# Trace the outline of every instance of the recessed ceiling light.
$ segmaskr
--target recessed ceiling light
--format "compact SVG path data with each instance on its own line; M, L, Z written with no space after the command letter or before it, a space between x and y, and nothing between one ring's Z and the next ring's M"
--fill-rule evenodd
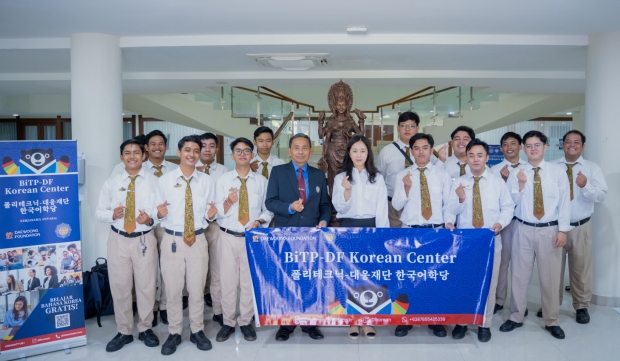
M572 115L572 112L567 112L567 115Z
M430 113L433 113L435 111L430 111Z
M385 115L382 117L386 118L390 118L390 116L389 115Z
M456 113L454 112L449 112L450 115L454 115Z
M353 26L354 27L349 27L346 29L348 34L352 34L359 35L367 34L367 27Z
M13 114L14 118L15 117L19 116L19 114Z

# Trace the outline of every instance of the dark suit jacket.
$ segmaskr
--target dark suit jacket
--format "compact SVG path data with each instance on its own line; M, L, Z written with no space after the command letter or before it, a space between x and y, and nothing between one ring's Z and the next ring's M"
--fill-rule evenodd
M40 279L36 277L32 278L34 279L29 279L28 282L27 287L27 291L31 291L35 289L37 287L41 287Z
M294 168L293 163L289 163L273 167L269 179L265 203L267 209L275 214L275 227L314 227L322 221L329 225L332 209L328 196L325 173L318 169L308 165L309 195L303 211L290 215L288 212L288 206L300 198L297 179Z
M57 275L53 275L50 280L48 286L49 289L53 288L57 288L60 287L60 286ZM44 281L48 279L50 277L45 277Z

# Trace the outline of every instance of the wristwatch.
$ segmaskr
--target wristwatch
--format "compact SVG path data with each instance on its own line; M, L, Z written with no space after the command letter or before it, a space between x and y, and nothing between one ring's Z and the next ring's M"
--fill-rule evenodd
M152 217L151 220L147 226L153 226L154 224L154 220Z
M266 221L259 219L257 219L256 222L257 222L261 225L266 224L264 223L268 223Z

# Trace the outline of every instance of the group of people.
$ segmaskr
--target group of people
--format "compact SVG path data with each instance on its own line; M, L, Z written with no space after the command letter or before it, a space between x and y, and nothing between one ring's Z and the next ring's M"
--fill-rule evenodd
M420 117L411 111L398 116L398 140L382 149L375 163L369 139L355 134L348 142L341 172L335 177L330 201L325 173L307 164L313 148L309 136L298 133L289 139L289 164L269 154L275 137L269 127L258 127L252 140L237 137L230 145L235 169L230 171L214 161L219 147L217 136L211 133L183 137L178 144L179 166L164 160L168 140L158 129L146 135L145 140L129 139L120 146L121 163L104 183L96 213L98 221L110 224L108 261L118 334L107 344L106 351L116 351L133 340L132 287L135 283L139 337L150 348L160 344L151 328L157 323L157 313L170 332L160 351L164 355L173 354L181 341L184 302L189 306L190 340L202 351L213 347L203 331L205 303L213 308L213 320L221 325L215 341L225 342L234 332L237 324L247 342L257 339L252 324L253 296L245 243L245 232L257 227L327 227L334 207L341 227L470 228L488 228L496 233L493 268L483 327L477 327L480 342L490 341L492 316L504 307L508 291L508 269L511 269L511 316L499 329L506 333L522 325L527 313L527 292L535 259L538 265L543 308L538 313L551 335L562 340L565 336L557 319L562 300L564 263L568 253L571 293L578 323L589 323L588 305L592 294L591 253L591 216L595 202L602 202L608 190L600 167L582 158L586 136L575 129L564 135L564 158L549 162L544 160L548 137L536 130L522 136L511 131L501 137L501 150L506 158L500 164L488 169L489 145L475 137L473 129L459 125L451 135L452 155L447 157L446 146L434 153L434 140L431 134L418 133ZM350 326L349 336L375 338L374 328ZM317 326L301 326L302 331L314 340L325 337ZM279 341L286 341L296 326L281 326L274 337ZM469 325L454 325L451 337L463 339ZM448 336L443 325L428 325L436 337ZM395 336L405 337L412 326L396 326ZM155 300L158 265L161 276L161 297ZM527 160L519 159L522 148Z

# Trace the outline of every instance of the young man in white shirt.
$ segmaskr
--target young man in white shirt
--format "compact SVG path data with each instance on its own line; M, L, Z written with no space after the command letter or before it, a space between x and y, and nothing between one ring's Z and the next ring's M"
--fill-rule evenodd
M261 126L254 131L254 140L253 142L256 147L256 154L250 164L252 171L260 174L268 179L272 169L275 166L285 164L283 160L271 154L271 150L274 144L274 134L271 128L265 126Z
M204 293L205 304L209 307L213 307L213 320L222 325L222 314L221 297L217 251L217 243L219 228L217 221L211 221L205 232L205 236L209 245L209 253L210 257L209 268ZM228 170L224 165L216 162L215 159L219 149L219 141L215 134L207 132L199 136L202 146L200 157L200 161L202 165L197 167L198 171L209 175L212 179L214 184L221 175L225 174Z
M160 342L151 329L153 318L153 305L155 301L158 257L157 250L157 241L152 228L157 218L157 205L162 202L162 196L157 179L143 168L142 163L144 148L139 141L131 139L121 143L121 159L126 167L122 172L106 180L101 191L96 212L97 221L111 225L107 244L110 286L114 304L115 317L118 333L106 346L106 351L111 352L119 350L126 344L133 341L132 331L133 327L132 290L135 281L136 298L139 320L138 324L139 338L147 347L156 347Z
M390 227L398 228L402 226L400 219L401 212L397 211L392 204L392 200L395 190L394 186L397 173L410 166L413 161L410 156L410 152L409 139L418 133L420 120L416 113L408 111L403 113L399 116L397 125L398 139L392 144L384 147L377 158L377 167L379 171L384 177L388 192L388 207L389 211ZM439 151L439 157L442 162L446 160L446 146Z
M522 326L527 303L527 294L535 259L538 267L542 305L545 327L555 338L564 339L565 335L559 324L559 296L558 291L561 286L561 269L563 248L566 243L567 232L571 230L570 221L570 197L569 186L565 171L556 164L544 161L543 157L547 147L547 137L539 131L529 131L523 137L528 163L516 174L517 182L509 180L513 199L517 205L515 211L518 223L513 236L511 263L512 278L511 316L499 329L503 332L508 332Z
M121 161L114 167L112 172L109 176L115 176L113 175L121 174L125 169L125 164ZM136 136L132 139L136 140L145 147L146 141L146 135L142 134ZM145 162L148 158L148 153L145 148L145 150L143 156L143 160L141 161Z
M465 126L458 126L451 134L451 143L453 154L446 159L444 163L445 169L452 178L455 179L465 174L469 169L467 162L466 148L469 142L475 138L475 133L472 128Z
M512 132L507 132L500 138L501 150L504 155L502 162L492 167L490 171L507 182L511 175L515 176L518 172L526 163L520 159L520 152L522 148L522 139L519 134ZM514 217L509 225L503 228L501 232L501 240L502 244L501 259L496 292L496 303L494 306L494 313L496 313L504 308L504 304L506 300L508 292L508 272L510 264L512 245L512 234L518 221ZM526 309L526 317L528 313Z
M189 296L190 341L197 344L198 349L206 351L211 349L212 345L204 333L204 290L209 260L208 245L204 233L208 225L207 221L215 218L218 212L213 203L214 187L211 177L196 170L195 166L199 158L202 145L197 135L184 136L179 142L177 154L180 159L180 167L160 178L160 186L164 201L158 208L158 216L166 233L161 244L161 261L162 275L166 284L166 293L168 304L169 337L163 345L161 351L163 355L173 354L180 343L183 325L182 302L182 290L185 282Z
M499 234L501 229L507 226L511 222L514 212L514 203L507 186L501 177L491 173L486 167L489 158L488 154L489 148L487 143L474 139L466 146L467 162L469 171L454 182L447 208L447 228L454 230L455 224L464 229L478 229L483 228L490 229L495 232L494 257L492 275L487 298L484 325L478 328L478 341L487 343L491 338L490 330L494 311L496 289L503 243ZM463 339L467 330L467 325L456 325L452 333L453 339Z
M451 179L447 172L440 166L431 164L431 157L433 153L434 139L430 134L419 133L411 137L409 141L410 153L414 160L414 164L396 174L394 188L394 196L391 203L396 211L402 210L400 220L403 228L443 228L447 203L450 195ZM429 325L429 327L437 337L445 337L447 333L443 325ZM398 325L394 335L401 337L405 336L412 327L407 325Z
M590 320L588 309L592 294L592 225L590 218L594 209L594 202L604 202L608 189L602 169L596 164L583 158L582 153L585 148L586 136L578 130L571 130L563 136L563 148L565 156L553 162L566 169L567 178L569 182L571 211L570 222L574 228L567 233L567 242L564 248L562 259L561 280L564 279L566 256L568 252L568 263L570 278L570 289L573 299L573 307L576 312L576 323L587 324ZM560 287L560 306L563 299L563 286L561 282Z
M271 221L273 214L265 208L265 202L267 183L267 179L261 175L251 171L250 162L253 157L253 145L251 141L245 138L237 138L230 144L232 152L231 157L236 163L235 169L221 176L216 184L216 205L218 209L218 222L220 226L219 236L219 263L221 278L223 317L223 325L217 335L216 341L221 342L226 341L235 330L237 322L245 340L250 341L256 340L256 334L251 325L253 313L253 293L250 270L245 243L245 231L264 226ZM238 298L239 316L236 315Z

